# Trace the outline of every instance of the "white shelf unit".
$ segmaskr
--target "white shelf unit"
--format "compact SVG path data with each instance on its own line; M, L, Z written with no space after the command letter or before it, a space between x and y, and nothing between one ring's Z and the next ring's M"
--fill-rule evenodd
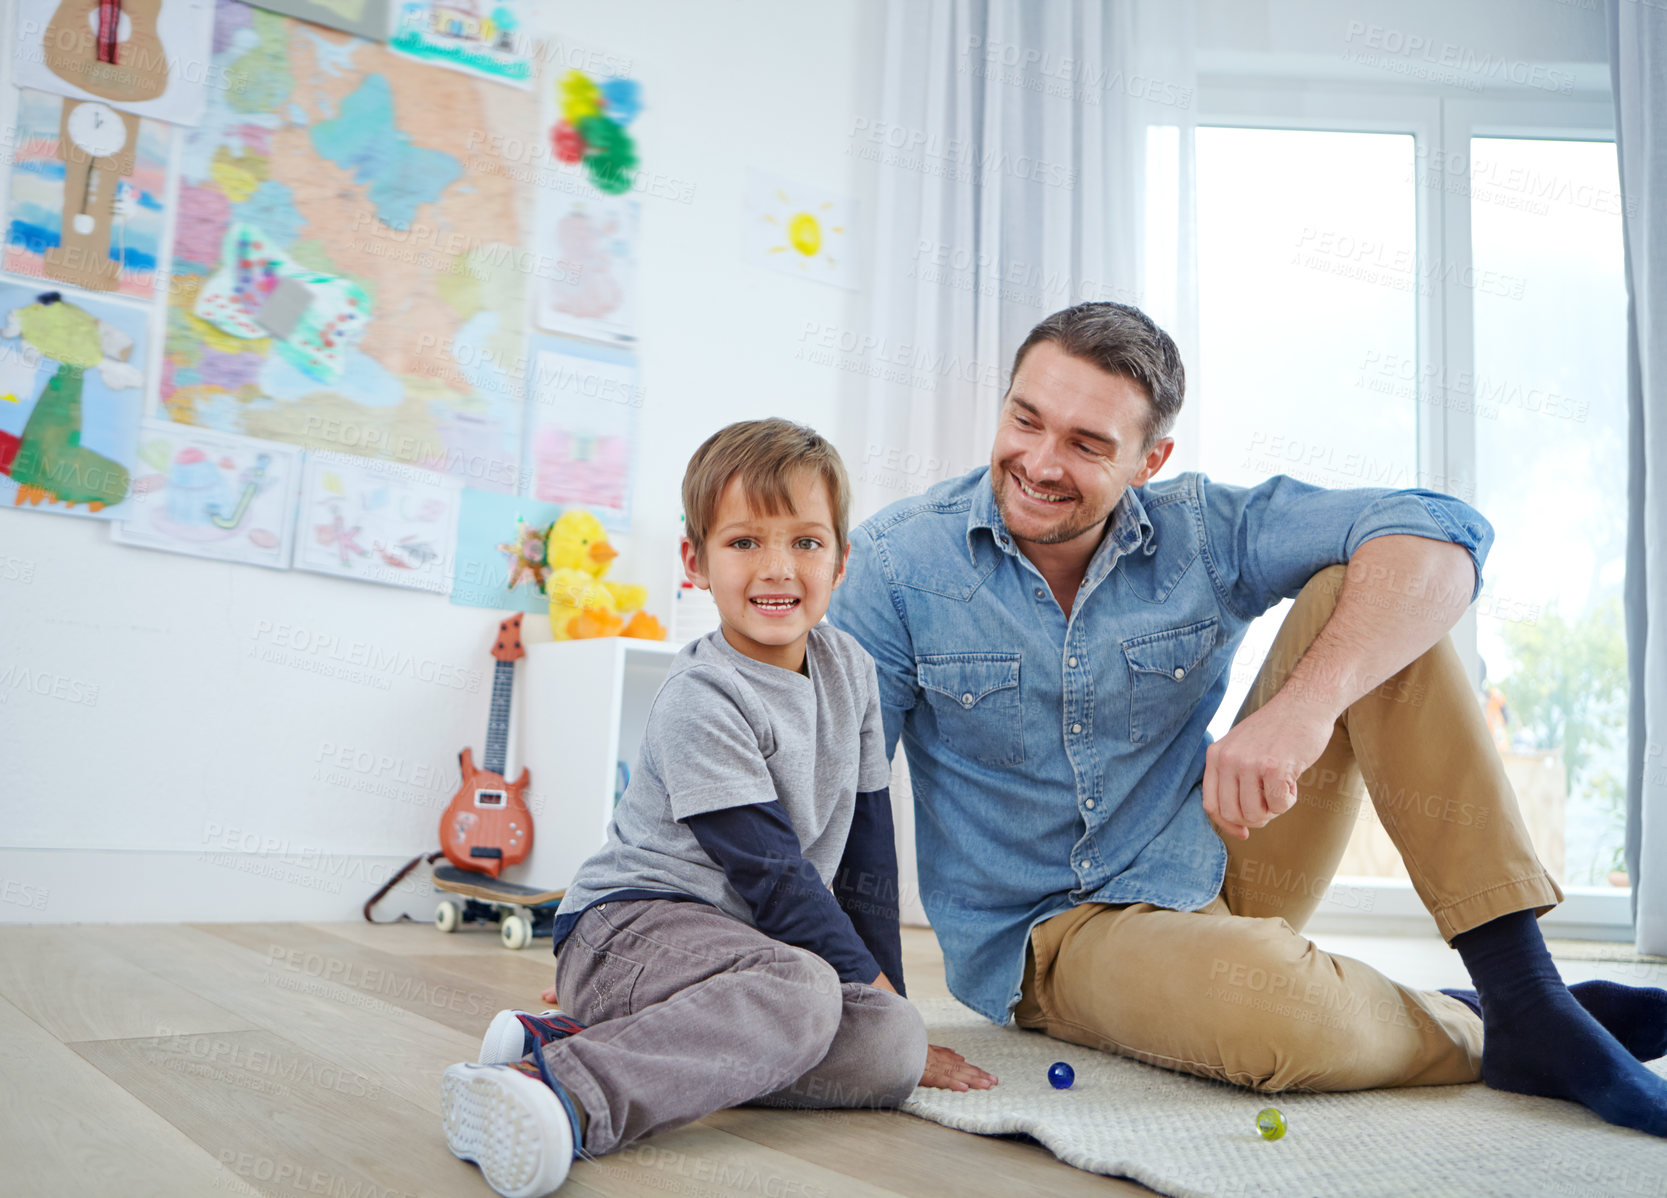
M527 644L522 670L517 739L520 759L531 773L527 799L533 815L534 835L532 850L524 862L504 870L504 879L544 889L567 888L581 863L604 843L614 807L618 762L634 772L651 703L681 646L617 637Z

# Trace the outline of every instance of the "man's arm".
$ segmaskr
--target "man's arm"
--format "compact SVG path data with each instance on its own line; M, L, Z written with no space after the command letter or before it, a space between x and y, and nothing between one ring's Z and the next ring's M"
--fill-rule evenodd
M1298 778L1323 753L1342 711L1436 644L1460 620L1480 579L1470 551L1462 545L1415 535L1382 535L1360 545L1349 559L1336 608L1278 692L1207 750L1203 795L1204 809L1223 830L1242 839L1295 805Z
M1205 527L1204 558L1223 606L1243 619L1255 618L1285 598L1294 598L1321 568L1347 563L1346 579L1335 612L1279 693L1207 750L1203 792L1205 810L1225 833L1241 838L1289 808L1296 798L1296 780L1318 757L1331 737L1335 719L1346 707L1432 646L1449 630L1482 589L1481 571L1493 539L1492 527L1476 509L1450 495L1422 489L1325 489L1280 474L1251 488L1220 484L1198 475Z

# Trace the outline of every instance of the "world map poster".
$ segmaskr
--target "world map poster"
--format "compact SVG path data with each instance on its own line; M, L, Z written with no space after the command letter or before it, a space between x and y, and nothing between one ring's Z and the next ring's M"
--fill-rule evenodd
M170 420L271 440L405 463L454 475L476 489L512 492L518 484L525 289L537 266L523 248L530 204L502 147L529 144L537 129L536 100L525 92L403 59L373 42L222 0L214 29L215 78L202 126L185 132L172 282L160 387L162 414Z

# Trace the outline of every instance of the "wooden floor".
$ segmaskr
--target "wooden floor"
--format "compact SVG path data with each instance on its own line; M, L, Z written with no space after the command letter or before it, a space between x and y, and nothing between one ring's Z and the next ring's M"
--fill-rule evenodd
M0 1192L25 1198L118 1194L175 1198L227 1194L393 1198L408 1195L492 1195L476 1169L450 1156L440 1126L440 1074L452 1062L475 1059L486 1022L503 1007L535 1007L554 974L547 941L519 953L503 949L490 930L445 936L426 924L0 926ZM736 1108L598 1160L576 1162L562 1195L751 1195L772 1198L843 1198L847 1195L1150 1195L1139 1185L1077 1171L1029 1141L967 1135L897 1112L789 1112ZM937 943L929 930L905 928L905 968L913 997L947 995Z
M439 1076L450 1063L475 1059L486 1022L502 1007L534 1006L554 974L546 940L521 953L503 949L491 930L444 935L426 924L5 926L0 933L0 1193L21 1198L117 1194L178 1198L224 1194L393 1198L406 1195L491 1195L476 1170L449 1155L439 1123ZM1074 1170L1029 1141L973 1136L894 1112L785 1112L737 1108L573 1169L563 1195L751 1195L769 1198L842 1198L847 1195L1150 1195L1143 1187ZM1316 936L1322 947L1365 960L1400 980L1423 988L1467 983L1457 956L1435 939ZM938 945L930 930L904 929L905 969L914 998L947 995ZM1635 985L1664 985L1667 969L1658 964L1559 961L1566 981L1601 975Z

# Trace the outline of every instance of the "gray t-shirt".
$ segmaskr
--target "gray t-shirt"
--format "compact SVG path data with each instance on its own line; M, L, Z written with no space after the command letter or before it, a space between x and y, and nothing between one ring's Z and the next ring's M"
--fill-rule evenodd
M582 864L557 910L557 917L582 910L610 893L628 889L665 890L703 900L751 925L751 910L682 820L701 813L779 800L796 832L804 855L826 885L831 883L844 851L857 793L882 789L890 782L874 663L855 638L823 622L812 629L806 644L807 675L754 661L730 646L720 629L688 644L676 658L651 707L636 768L614 812L605 845Z

